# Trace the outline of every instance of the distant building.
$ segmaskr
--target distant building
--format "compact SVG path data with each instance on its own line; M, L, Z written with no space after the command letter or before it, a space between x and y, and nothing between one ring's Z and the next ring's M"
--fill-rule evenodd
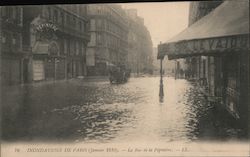
M164 75L173 76L174 76L175 68L176 68L176 64L174 60L168 60L166 57L163 62L162 69L163 69ZM157 54L158 52L157 47L154 47L153 50L153 64L154 70L153 74L156 75L158 75L159 77L160 73L160 60L157 59Z
M136 74L145 73L153 73L153 47L151 37L149 32L144 24L144 19L138 16L137 14L137 10L135 9L127 9L126 12L128 16L129 33L128 34L128 64L130 68L132 73L138 73Z
M127 55L128 49L127 51L128 44L127 40L128 28L127 22L126 15L123 9L119 5L111 4L89 4L88 7L87 12L90 19L90 41L87 48L87 63L88 75L108 75L108 67L114 65L125 65L127 62Z

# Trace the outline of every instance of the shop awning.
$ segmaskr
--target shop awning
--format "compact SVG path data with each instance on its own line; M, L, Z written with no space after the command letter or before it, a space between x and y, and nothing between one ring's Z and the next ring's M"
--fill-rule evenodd
M158 45L158 59L162 58L167 54L169 59L182 58L189 56L202 55L209 55L220 52L226 52L229 50L236 50L249 49L249 0L231 0L224 2L210 13L168 41L166 43Z

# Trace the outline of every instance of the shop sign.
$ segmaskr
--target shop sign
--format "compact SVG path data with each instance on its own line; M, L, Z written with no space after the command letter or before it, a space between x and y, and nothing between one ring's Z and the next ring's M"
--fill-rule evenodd
M57 31L58 30L57 26L53 25L55 24L49 23L43 23L39 25L36 27L37 32L38 31L41 32L45 30L50 30Z
M200 53L200 54L204 53L208 53L216 51L220 51L221 52L226 50L241 49L248 49L249 47L249 37L247 36L236 36L232 37L224 37L205 39L193 40L177 42L178 43L168 43L159 45L158 50L158 57L166 55L184 55L195 54Z

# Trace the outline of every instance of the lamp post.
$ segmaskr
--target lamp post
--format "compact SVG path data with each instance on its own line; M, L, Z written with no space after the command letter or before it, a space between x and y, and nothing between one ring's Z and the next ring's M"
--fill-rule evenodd
M163 102L164 93L163 86L163 75L162 64L163 58L161 58L160 61L160 88L159 92L160 102Z

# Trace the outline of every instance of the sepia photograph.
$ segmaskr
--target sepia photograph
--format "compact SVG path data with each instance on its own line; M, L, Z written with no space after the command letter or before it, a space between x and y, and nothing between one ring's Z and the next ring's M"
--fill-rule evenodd
M104 156L120 157L207 156L250 156L249 134L250 130L249 107L249 52L249 0L208 0L204 1L118 2L66 4L22 4L0 5L0 88L1 152L0 157L100 157Z

